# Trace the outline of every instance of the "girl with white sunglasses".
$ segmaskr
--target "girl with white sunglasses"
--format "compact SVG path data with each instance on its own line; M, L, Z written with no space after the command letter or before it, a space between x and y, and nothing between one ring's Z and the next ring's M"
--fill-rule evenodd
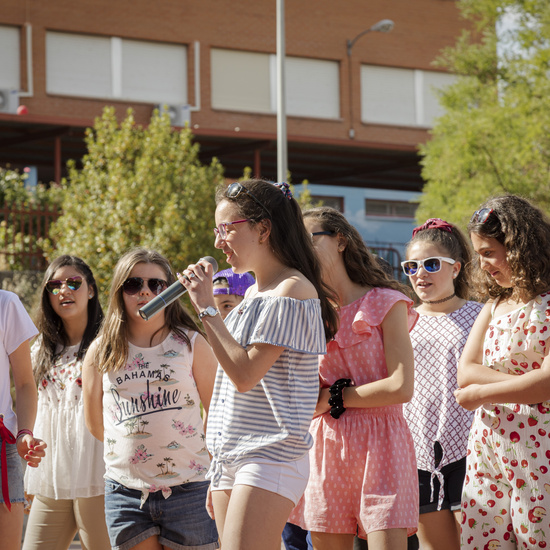
M418 536L423 550L458 550L460 543L460 512L462 487L464 479L468 434L473 415L459 406L454 397L458 362L472 325L482 307L478 302L468 301L471 255L467 241L458 228L440 219L430 219L415 229L406 250L407 260L401 263L420 301L416 309L419 314L418 322L410 333L415 356L415 392L412 400L405 405L404 413L414 440L419 479L420 511Z

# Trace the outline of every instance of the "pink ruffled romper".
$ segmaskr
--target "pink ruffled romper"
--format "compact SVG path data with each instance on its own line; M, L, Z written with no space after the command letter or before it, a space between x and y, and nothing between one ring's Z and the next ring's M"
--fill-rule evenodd
M289 521L311 531L328 533L357 534L363 539L370 532L395 528L407 528L409 536L417 530L419 501L417 471L412 438L400 404L373 408L348 408L339 419L333 419L328 412L313 419L310 429L314 442L310 455L310 477L305 493L292 513ZM334 340L327 345L327 354L320 359L320 381L322 387L328 387L341 378L350 378L356 386L388 377L381 324L389 310L399 301L405 301L408 306L409 331L414 326L418 315L412 308L412 301L400 292L384 288L374 288L356 301L340 309L340 328Z

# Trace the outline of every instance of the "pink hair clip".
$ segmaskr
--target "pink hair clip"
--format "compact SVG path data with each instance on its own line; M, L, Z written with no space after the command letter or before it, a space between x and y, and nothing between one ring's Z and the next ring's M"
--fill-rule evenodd
M413 229L412 236L413 237L420 231L427 229L438 229L446 231L452 233L452 226L447 222L441 219L437 218L432 218L427 220L424 224Z

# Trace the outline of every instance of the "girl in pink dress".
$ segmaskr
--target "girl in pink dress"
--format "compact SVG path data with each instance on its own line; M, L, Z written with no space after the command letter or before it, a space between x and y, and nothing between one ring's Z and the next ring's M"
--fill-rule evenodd
M459 389L454 392L458 403L469 410L476 409L468 446L466 475L462 501L462 547L479 550L487 548L505 550L520 548L546 548L550 534L550 487L548 474L550 453L550 361L548 357L550 328L550 222L541 211L524 199L512 195L489 199L473 215L468 227L474 249L479 256L478 285L490 297L473 326L459 363L458 379Z
M291 515L290 521L310 531L314 550L343 550L352 548L355 534L368 541L369 549L406 549L408 536L416 531L418 519L418 481L412 439L402 412L402 404L412 398L414 381L412 348L408 333L418 317L412 308L413 302L402 291L403 287L384 273L366 247L360 235L339 212L331 208L321 207L304 212L304 219L322 266L323 278L336 292L340 308L340 327L333 341L329 342L326 355L320 361L320 393L315 417L310 428L315 443L310 452L311 472L306 492Z

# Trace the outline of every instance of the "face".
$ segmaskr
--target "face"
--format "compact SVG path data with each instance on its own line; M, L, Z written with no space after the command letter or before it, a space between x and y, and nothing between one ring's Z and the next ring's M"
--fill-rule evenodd
M218 294L214 296L214 300L217 308L220 312L222 319L225 319L230 312L231 311L240 304L244 297L238 295L230 294Z
M506 257L506 247L494 238L485 237L475 233L471 233L470 237L475 251L479 256L480 268L488 273L498 285L504 288L510 288L512 285L512 273Z
M61 318L63 323L82 318L87 318L88 304L89 299L94 295L93 288L88 286L86 279L82 273L72 266L65 266L56 270L51 279L65 281L66 279L74 277L82 277L82 285L76 290L71 290L64 281L61 286L59 293L55 295L45 290L47 292L50 303L54 311Z
M454 293L454 279L457 277L460 270L460 261L453 264L441 261L441 269L434 273L430 273L421 265L419 265L417 272L409 278L415 292L422 301L432 301L446 298ZM449 253L444 249L432 243L419 241L410 246L407 252L407 260L424 260L428 258L439 257L449 257Z
M253 225L247 222L226 226L227 235L225 239L216 234L215 244L216 248L221 249L226 256L227 263L233 267L233 271L237 273L243 273L247 271L253 270L251 262L254 258L254 252L257 246L261 246L258 241L262 238L258 225ZM237 208L232 202L223 200L219 203L216 209L215 217L216 225L241 220L243 217L239 213Z
M146 283L149 279L156 279L167 280L165 272L159 265L150 263L139 263L134 266L127 278L138 277L142 278L144 282L139 292L132 295L127 294L121 288L125 310L129 319L136 319L143 321L139 313L139 309L153 299L156 295L151 291ZM163 314L162 310L158 315L160 318Z
M343 261L341 255L343 249L339 241L338 235L317 235L312 237L314 249L320 264L323 278L328 280L335 266ZM305 217L304 222L306 229L309 233L315 233L324 230L320 222L312 218ZM339 245L342 249L339 251Z

